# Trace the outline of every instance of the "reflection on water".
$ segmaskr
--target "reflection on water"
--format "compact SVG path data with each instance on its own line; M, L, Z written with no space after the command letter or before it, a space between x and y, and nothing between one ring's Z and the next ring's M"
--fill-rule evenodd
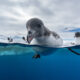
M48 55L53 54L59 51L60 53L63 52L64 49L65 51L69 49L67 49L68 47L60 48L56 48L46 47L33 45L29 45L17 43L0 43L0 55L24 55L25 54L26 55L32 53L37 53L45 56ZM74 47L70 47L72 49L77 52L79 52L80 46L72 46Z

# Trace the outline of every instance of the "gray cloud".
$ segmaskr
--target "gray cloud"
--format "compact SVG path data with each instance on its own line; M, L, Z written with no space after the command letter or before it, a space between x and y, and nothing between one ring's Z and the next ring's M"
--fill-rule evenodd
M10 30L15 31L22 31L22 30L26 31L25 24L28 19L32 17L37 17L41 18L44 22L46 26L52 30L56 30L54 31L61 30L63 28L70 26L80 27L79 24L80 26L80 18L79 14L80 16L80 10L79 12L80 8L80 0L46 0L48 1L44 0L0 0L0 31L3 31L7 29L7 30L12 31Z

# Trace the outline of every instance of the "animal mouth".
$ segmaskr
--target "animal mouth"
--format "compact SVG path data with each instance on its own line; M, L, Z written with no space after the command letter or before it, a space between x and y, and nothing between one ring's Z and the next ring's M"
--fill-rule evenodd
M27 36L27 42L30 44L33 38L32 36Z

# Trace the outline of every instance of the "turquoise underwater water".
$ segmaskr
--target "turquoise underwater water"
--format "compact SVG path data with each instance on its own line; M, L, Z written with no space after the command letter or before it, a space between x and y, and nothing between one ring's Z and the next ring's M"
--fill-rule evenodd
M15 44L0 43L0 80L80 80L80 55L77 55L70 51L69 51L67 47L63 48L49 48L38 46L31 46L23 44L13 43ZM31 48L35 48L33 47L40 47L48 50L44 53L45 55L42 54L40 58L38 59L33 59L32 57L35 53L35 51ZM80 53L80 46L75 46L70 48L74 49L73 50ZM48 52L51 51L51 53Z

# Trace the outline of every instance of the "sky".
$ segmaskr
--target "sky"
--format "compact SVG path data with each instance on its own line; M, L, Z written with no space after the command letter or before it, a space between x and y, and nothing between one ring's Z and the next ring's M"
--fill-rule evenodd
M29 19L34 17L39 18L43 21L46 27L53 31L57 31L55 32L60 33L63 38L71 38L73 37L73 33L65 32L65 29L71 28L70 29L76 28L80 28L80 0L0 0L0 34L7 33L14 33L18 32L22 33L26 33L27 29L26 28L26 23L28 19L29 21Z

